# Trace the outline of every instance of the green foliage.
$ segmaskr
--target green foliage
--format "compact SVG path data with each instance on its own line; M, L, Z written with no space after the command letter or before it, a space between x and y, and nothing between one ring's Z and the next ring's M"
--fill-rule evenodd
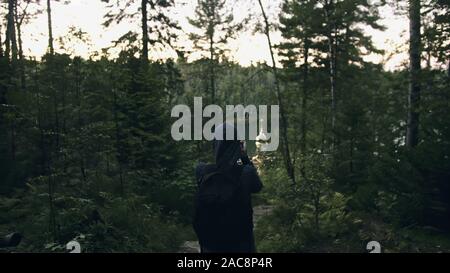
M275 198L273 202L276 206L272 216L262 223L263 227L258 229L257 236L261 249L267 251L295 252L309 250L313 247L325 242L332 243L335 239L351 232L356 218L346 210L349 198L338 192L332 190L333 180L326 175L329 162L325 154L314 154L302 161L303 174L296 185L289 184L283 169L266 166L265 175L269 189L268 191L273 193Z

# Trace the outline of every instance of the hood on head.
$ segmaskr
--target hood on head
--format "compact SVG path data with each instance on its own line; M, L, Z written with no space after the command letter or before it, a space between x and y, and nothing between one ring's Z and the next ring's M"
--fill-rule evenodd
M237 131L235 127L227 123L224 123L216 127L214 134L214 149L216 165L219 169L228 169L234 166L239 158L241 157L241 151L240 142L237 138ZM233 131L234 136L233 140L226 140L226 132L230 132L228 131Z

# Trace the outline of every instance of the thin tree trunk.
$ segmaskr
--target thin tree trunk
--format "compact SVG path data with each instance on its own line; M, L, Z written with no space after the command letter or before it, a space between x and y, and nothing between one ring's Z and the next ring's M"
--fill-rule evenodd
M58 93L53 83L53 77L49 82L49 87L52 92L53 100L54 128L53 128L55 136L55 140L56 144L55 147L55 151L56 157L59 157L60 149L60 125L58 103ZM47 0L47 8L48 30L48 47L50 56L54 56L54 51L52 22L52 18L51 1ZM52 57L48 60L50 61L49 65L53 68L53 59ZM51 157L49 154L49 162Z
M210 76L211 94L212 102L214 105L216 99L216 95L215 76L215 68L214 70L215 63L215 59L214 40L215 36L214 38L215 31L214 27L211 27L212 31L210 34ZM216 16L216 10L214 6L212 8L212 17L215 18Z
M143 42L142 53L142 59L144 60L144 64L148 62L148 48L149 40L148 31L148 27L147 20L148 22L147 4L147 0L142 0L141 2L142 22L142 33L143 37L142 44Z
M307 130L308 108L307 110L308 104L308 83L309 65L308 61L309 53L309 41L305 37L304 46L304 51L303 60L304 58L303 71L302 102L301 131L301 140L300 147L302 155L301 162L300 170L302 177L306 177L306 171L304 162L305 162L307 151Z
M258 0L259 5L264 19L265 25L265 33L268 43L271 57L272 61L272 69L275 81L276 93L280 111L281 121L281 126L282 144L286 168L288 175L294 185L296 183L294 166L293 166L289 149L289 145L287 133L287 120L284 111L284 107L282 102L280 85L279 82L277 69L271 40L270 35L268 18L267 17L263 6L261 0Z
M409 147L413 147L417 145L419 140L418 136L419 128L419 113L420 91L420 76L421 68L420 64L421 42L421 35L420 30L421 26L420 17L420 9L421 7L420 0L409 0L410 38L410 47L409 51L410 65L410 78L408 106L408 118L406 138L406 145Z
M333 7L333 0L329 1L325 1L324 9L328 31L327 35L328 41L328 48L329 70L330 87L331 103L331 119L332 141L332 149L334 149L336 138L336 60L335 39L337 38L332 36L335 31L335 27L332 23L331 16L330 12Z
M47 8L48 26L48 35L49 35L48 39L48 43L49 53L52 55L54 55L53 35L52 24L52 17L51 8L51 4L50 0L47 0Z
M16 3L15 8L15 21L17 28L18 49L19 59L20 80L22 90L26 90L26 84L25 69L24 65L23 46L21 28L25 14L26 14L26 9L28 6L28 2L27 5L24 10L21 18L19 18L18 10L18 6Z
M12 63L16 63L13 61L17 60L17 44L15 28L15 18L14 14L16 1L14 0L8 0L8 10L7 21L6 42L6 56L11 57L11 58Z
M11 48L10 39L10 34L9 17L10 19L9 15L6 16L7 20L6 26L5 39L5 57L9 59L10 57Z
M210 39L210 61L209 65L210 73L209 72L210 79L211 99L211 103L214 104L215 102L215 97L216 93L215 86L215 71L214 67L215 63L214 56L214 38L213 34L211 34Z
M304 54L303 59L304 57L303 77L302 100L302 114L301 128L302 132L300 133L302 134L301 149L304 156L306 153L307 141L306 136L307 138L307 120L308 112L307 108L308 104L308 83L309 65L308 61L309 53L309 43L306 39L305 41L304 50Z

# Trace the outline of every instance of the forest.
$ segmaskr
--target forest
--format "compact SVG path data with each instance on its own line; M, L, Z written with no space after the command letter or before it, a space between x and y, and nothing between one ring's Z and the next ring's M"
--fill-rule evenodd
M205 140L175 141L171 136L171 108L181 103L193 107L194 97L202 97L204 105L278 105L280 110L280 146L275 152L261 152L254 140L248 140L248 149L264 185L262 192L253 196L256 247L259 252L365 252L368 241L379 241L383 252L450 252L450 2L446 0L184 0L92 0L103 4L103 29L117 29L125 21L136 26L105 47L84 55L77 52L77 46L91 43L88 33L74 24L63 37L54 36L56 5L65 5L72 1L56 0L0 0L0 237L15 231L24 235L20 244L7 252L67 252L66 244L73 240L79 242L84 252L195 252L196 237L192 228L193 200L196 189L194 167L199 161L212 162L212 144ZM392 9L409 23L401 47L388 52L375 46L369 30L385 31L382 9ZM244 32L259 35L269 60L244 65L232 57L232 43ZM40 57L29 53L23 29L40 16L47 20L39 29L45 34L46 53ZM369 61L367 55L374 54L386 60L403 51L407 58L394 69L387 69L384 62ZM187 19L189 29L175 20L172 12L187 4L195 6L195 13ZM250 7L244 16L233 16L242 3ZM154 51L175 52L174 57L157 58ZM180 46L180 38L193 46Z

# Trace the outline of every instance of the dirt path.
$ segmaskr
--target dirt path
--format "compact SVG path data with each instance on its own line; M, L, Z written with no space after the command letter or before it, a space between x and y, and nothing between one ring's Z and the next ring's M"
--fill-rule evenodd
M267 205L258 205L260 206L255 206L253 209L253 218L254 226L256 227L258 221L263 217L268 215L272 212L273 208L273 206ZM181 246L178 252L179 253L198 253L200 252L200 248L198 242L199 241L185 241Z

